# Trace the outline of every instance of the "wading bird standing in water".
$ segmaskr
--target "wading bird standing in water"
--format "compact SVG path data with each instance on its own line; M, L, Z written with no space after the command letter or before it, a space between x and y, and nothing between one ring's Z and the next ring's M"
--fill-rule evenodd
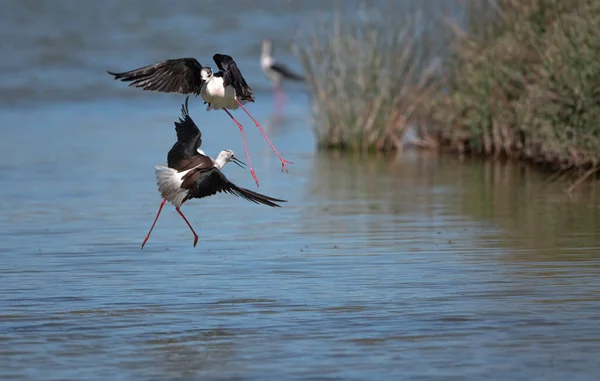
M290 81L305 81L304 77L294 72L284 65L275 61L272 55L273 49L273 44L271 40L266 39L262 41L261 60L261 68L266 77L272 82L277 104L278 104L282 107L285 96L283 92L282 85L283 81L287 80Z
M202 142L202 133L188 114L188 96L182 107L182 115L175 125L177 140L167 155L167 167L159 165L155 166L155 170L159 191L163 198L156 216L151 227L142 244L142 249L148 240L166 201L171 202L184 220L194 235L194 248L198 240L198 236L189 222L180 209L185 202L193 198L202 198L214 195L219 192L229 193L255 203L259 203L273 207L280 207L274 202L286 202L285 200L277 199L239 187L229 181L220 170L228 163L232 161L241 167L245 164L236 158L231 150L222 150L215 161L199 149Z
M287 169L286 164L291 162L284 159L277 151L259 124L243 105L249 102L254 102L254 96L251 89L246 82L232 57L221 54L216 54L212 57L220 71L214 73L210 67L203 67L195 58L187 58L171 59L129 71L121 73L107 72L116 78L126 82L132 82L128 85L151 91L200 95L204 101L208 103L207 110L216 109L223 109L240 129L251 173L258 187L258 181L251 162L242 126L230 112L241 107L253 121L276 154L282 163L282 171Z

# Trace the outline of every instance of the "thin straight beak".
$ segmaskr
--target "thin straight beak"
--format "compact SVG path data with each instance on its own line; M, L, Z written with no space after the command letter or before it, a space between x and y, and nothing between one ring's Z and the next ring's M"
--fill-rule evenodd
M235 156L233 159L232 157L232 161L236 164L242 168L245 168L246 164L242 161L238 159Z

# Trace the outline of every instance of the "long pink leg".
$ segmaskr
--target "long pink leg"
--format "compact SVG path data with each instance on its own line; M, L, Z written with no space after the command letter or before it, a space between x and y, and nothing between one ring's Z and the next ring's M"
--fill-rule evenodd
M251 115L246 109L240 101L236 98L236 101L246 113L254 122L255 124L259 129L262 134L276 154L280 160L282 164L282 170L288 171L286 165L286 163L293 164L293 162L283 159L283 158L278 152L265 133L260 125Z
M166 201L166 199L162 199L159 209L152 225L149 231L142 244L142 249L150 237L150 235L158 219L162 209Z
M197 243L198 239L198 235L195 232L191 225L187 219L183 214L179 208L177 206L176 211L179 213L186 223L191 230L194 236L194 241L193 246L195 247Z
M246 142L245 137L244 131L242 126L235 118L227 109L223 108L223 109L237 125L241 132L242 137L245 150L247 158L250 171L255 181L257 186L259 186L259 182L252 165L249 153Z

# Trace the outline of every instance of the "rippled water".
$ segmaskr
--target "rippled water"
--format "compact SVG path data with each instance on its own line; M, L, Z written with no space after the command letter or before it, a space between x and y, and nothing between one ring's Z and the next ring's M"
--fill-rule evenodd
M330 8L330 3L309 2L290 13L291 4L272 1L244 2L247 12L214 2L183 2L179 9L161 2L97 3L11 1L2 4L0 31L6 44L1 44L0 177L0 380L279 380L283 379L410 380L595 380L600 371L597 358L600 348L600 225L597 191L593 186L568 199L560 187L549 185L545 177L528 169L410 151L396 157L359 157L315 152L310 130L308 97L303 86L290 86L284 120L275 118L268 82L259 74L256 35L277 33L281 44L293 35L289 20L300 22ZM201 237L194 249L190 232L172 207L166 207L145 250L139 247L160 202L152 167L162 163L175 138L173 127L183 96L144 93L112 81L102 70L131 68L167 56L212 54L217 42L205 41L206 24L250 29L253 33L225 32L214 38L219 43L230 43L260 101L250 106L284 156L294 162L288 174L279 172L280 164L249 119L236 113L247 127L250 150L263 193L289 200L281 210L261 207L227 195L191 201L182 208ZM238 130L223 112L206 112L199 98L190 100L190 113L204 132L204 150L213 155L225 147L243 153ZM254 188L250 173L232 165L224 171L239 186ZM277 53L293 64L283 47Z

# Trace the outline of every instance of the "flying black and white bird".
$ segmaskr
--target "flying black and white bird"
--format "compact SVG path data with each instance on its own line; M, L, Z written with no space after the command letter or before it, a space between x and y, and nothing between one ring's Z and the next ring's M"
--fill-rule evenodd
M260 125L243 105L249 102L254 102L254 95L231 56L222 54L215 54L213 58L219 70L214 73L210 67L203 66L194 58L185 58L171 59L125 72L119 73L107 71L109 74L122 81L131 83L128 85L151 91L200 95L207 105L207 110L218 109L223 109L236 124L241 132L251 174L258 187L258 179L252 166L242 126L228 110L235 110L241 107L247 115L251 118L280 160L282 164L282 171L287 169L286 163L292 163L281 156L269 139Z
M202 133L189 115L188 108L188 96L186 100L182 107L182 114L178 122L175 122L177 141L168 153L167 158L167 166L156 165L155 170L159 192L163 198L156 216L151 227L142 244L142 249L150 237L150 236L166 201L172 202L176 210L184 220L194 235L194 248L198 240L198 236L189 222L180 209L185 202L193 198L202 198L214 195L221 192L232 194L252 202L274 207L280 207L276 202L286 202L286 200L277 199L237 186L228 180L221 171L227 163L234 162L242 168L245 164L236 158L231 150L222 150L215 161L200 149L202 142Z

